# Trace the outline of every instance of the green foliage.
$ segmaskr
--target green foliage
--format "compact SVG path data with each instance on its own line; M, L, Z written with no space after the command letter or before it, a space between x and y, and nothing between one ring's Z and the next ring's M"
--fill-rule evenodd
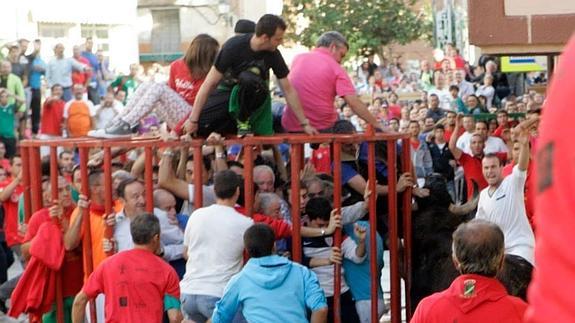
M430 39L432 29L432 20L426 15L421 12L416 12L410 8L414 4L414 0L292 0L285 3L284 12L290 26L288 32L290 39L310 47L314 45L316 39L325 31L336 30L346 36L350 45L350 54L363 55L367 53L374 53L381 54L383 47L392 43L405 44L418 39ZM302 23L309 22L306 28L299 30Z

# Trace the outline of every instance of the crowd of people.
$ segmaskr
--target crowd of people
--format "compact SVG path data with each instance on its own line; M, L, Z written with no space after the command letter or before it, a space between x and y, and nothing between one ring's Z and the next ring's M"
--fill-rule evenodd
M517 256L527 266L533 266L534 237L531 202L526 196L526 178L529 174L530 147L536 143L537 127L544 96L531 91L518 96L493 57L485 57L472 69L453 46L445 46L445 58L433 65L424 60L419 71L404 71L399 61L376 63L369 57L352 76L340 65L350 48L344 36L334 30L320 35L313 50L296 56L289 69L279 50L287 26L280 16L265 15L256 23L240 19L234 36L221 45L209 35L200 34L191 43L183 58L171 63L169 77L139 78L139 65L131 65L129 75L113 78L99 52L93 53L92 39L75 48L73 57L65 58L63 44L54 46L55 57L46 64L39 55L40 41L34 41L34 53L27 55L27 42L11 48L9 58L0 64L0 131L6 131L0 138L0 198L4 209L2 249L0 253L0 309L14 315L26 312L36 321L52 322L56 320L55 296L36 286L50 286L60 274L66 319L78 323L90 318L87 303L94 299L98 321L154 322L167 321L219 322L332 321L334 314L334 264L342 264L340 311L342 322L371 322L371 302L376 301L380 317L387 309L380 286L377 301L371 298L370 281L381 277L370 272L370 261L382 269L387 226L380 220L377 230L377 259L370 259L368 200L387 195L389 181L394 181L399 194L408 189L422 199L431 193L424 185L425 178L435 172L445 176L453 201L465 201L479 195L478 219L454 233L454 260L464 277L453 284L476 287L466 298L483 292L481 276L505 296L494 277L504 253ZM145 213L144 156L140 150L113 149L113 214L105 214L103 151L91 150L89 178L82 178L76 151L63 149L58 156L60 174L57 201L51 199L49 161L44 159L42 183L43 207L26 222L23 215L22 161L16 151L18 139L26 137L27 111L31 111L32 133L40 138L81 137L116 138L151 133L167 140L195 135L207 138L202 156L194 156L187 147L155 149L153 214ZM256 147L253 174L255 215L246 216L243 188L244 154L240 145L225 146L223 136L269 135L275 132L335 133L346 134L364 132L369 126L376 131L408 133L414 172L387 178L386 154L378 149L376 191L368 191L366 145L342 144L342 165L332 165L329 144L313 147L299 178L288 178L290 163L284 145ZM300 198L303 264L291 262L292 194ZM333 209L334 182L331 170L341 166L343 195L342 209ZM426 301L416 313L417 321L426 322L436 311ZM16 260L26 267L22 275L8 280L7 269ZM285 104L270 92L271 68ZM345 234L341 247L334 246L333 233L341 227ZM202 208L195 207L194 190L203 190ZM385 197L377 200L379 216L387 214ZM91 252L82 252L81 241L91 238ZM466 186L456 190L456 173L465 178ZM514 298L509 304L524 312L523 301ZM292 192L290 182L301 181L301 192ZM194 186L193 176L202 176L202 188ZM50 88L50 97L42 98L43 83ZM202 169L194 169L194 158L202 158ZM492 253L472 254L484 246ZM89 192L82 192L82 181L89 183ZM453 319L466 315L452 309ZM84 221L90 222L90 232L84 232ZM418 99L404 99L407 94L417 94ZM27 105L25 88L31 88ZM521 319L522 312L509 320Z

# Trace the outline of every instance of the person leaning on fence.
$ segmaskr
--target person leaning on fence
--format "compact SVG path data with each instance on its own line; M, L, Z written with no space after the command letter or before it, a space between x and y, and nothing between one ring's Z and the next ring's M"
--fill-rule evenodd
M134 246L132 240L130 226L131 221L138 215L143 213L145 209L145 198L144 194L145 190L144 184L137 179L133 178L129 178L121 182L118 186L117 191L118 197L123 205L123 209L112 216L108 216L106 221L108 225L113 225L114 229L113 240L103 239L104 251L110 253L132 249Z
M88 260L88 255L83 253L84 261L84 267L87 268L87 262L91 260L93 268L97 268L98 266L107 256L104 250L102 240L104 239L106 230L104 200L104 173L100 170L95 170L90 173L87 180L90 188L90 201L85 195L79 195L78 206L73 212L70 218L70 228L65 234L64 243L66 250L73 250L82 244L82 240L85 236L84 227L84 221L89 219L90 223L91 251L92 259ZM87 210L87 219L83 214ZM86 273L85 278L87 278L89 273Z
M121 252L104 261L90 276L74 300L73 311L73 323L79 323L84 322L86 305L90 299L94 299L98 294L103 293L106 297L105 313L107 322L115 321L122 322L161 322L165 310L171 323L182 322L182 315L180 311L180 293L178 277L174 269L156 254L160 247L160 225L158 219L151 214L144 213L134 217L130 224L130 230L134 245L134 249Z
M278 79L280 85L284 91L286 100L296 115L299 123L307 134L314 134L318 132L305 117L296 91L288 79L289 70L281 54L277 48L283 41L286 25L281 17L269 14L262 16L256 25L255 34L246 34L233 37L226 42L218 54L214 64L197 94L192 112L184 126L186 132L206 137L214 131L223 135L253 133L257 135L269 135L273 133L273 121L271 109L271 100L268 88L269 72L270 67Z
M264 224L255 224L244 232L243 240L250 259L239 273L232 277L226 287L222 298L216 304L212 318L212 323L231 322L240 308L247 322L308 322L308 311L311 311L311 317L309 322L315 323L326 322L328 309L324 293L320 286L316 275L309 269L280 256L274 255L274 232L270 227Z
M357 242L349 237L345 237L340 247L333 246L333 236L329 235L323 235L319 237L302 239L302 246L304 258L302 263L306 264L312 271L318 275L319 282L326 295L329 307L329 314L328 319L331 323L333 319L334 283L334 264L341 264L344 258L348 259L356 263L360 263L364 261L366 257L366 253L365 242L366 232L365 228L356 225L354 228ZM330 212L336 212L331 207L331 203L326 198L319 197L311 199L307 204L306 211L309 220L309 226L313 228L327 228L330 217ZM341 277L341 293L340 297L341 307L341 318L342 322L359 322L359 320L351 293L345 279Z
M56 322L55 298L38 287L43 286L37 278L49 280L51 276L51 270L39 271L38 263L46 264L53 260L54 255L62 255L64 248L63 242L65 233L69 230L70 217L75 207L71 197L70 187L63 177L58 176L58 200L51 201L51 193L52 188L47 177L43 183L43 194L44 202L52 201L45 207L35 212L30 219L22 247L23 258L29 260L25 271L11 297L12 301L11 315L17 317L21 310L35 309L34 303L29 300L41 299L44 306L37 306L38 309L48 310L43 316L42 321L46 323ZM70 322L73 298L81 289L83 277L83 269L80 246L73 249L65 251L62 262L57 270L62 278L62 292L64 308L65 321ZM37 273L43 273L37 277ZM25 304L26 308L21 307Z
M461 224L453 234L453 251L452 256L454 265L461 274L446 290L424 298L419 304L410 322L414 323L457 322L522 322L523 317L527 304L520 298L508 295L506 289L495 277L502 268L504 260L504 239L503 232L496 224L483 220L474 219L467 223Z

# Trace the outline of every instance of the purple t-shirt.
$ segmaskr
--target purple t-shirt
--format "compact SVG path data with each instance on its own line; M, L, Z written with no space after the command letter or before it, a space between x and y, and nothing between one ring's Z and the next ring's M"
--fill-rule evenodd
M352 82L347 73L342 67L330 54L329 49L325 48L317 48L310 52L298 55L293 61L291 71L288 77L290 82L295 89L302 104L304 113L312 126L319 130L331 128L337 120L337 113L334 107L334 100L336 96L355 95L356 92ZM282 118L282 127L290 132L303 131L298 120L292 110L288 107L284 112Z

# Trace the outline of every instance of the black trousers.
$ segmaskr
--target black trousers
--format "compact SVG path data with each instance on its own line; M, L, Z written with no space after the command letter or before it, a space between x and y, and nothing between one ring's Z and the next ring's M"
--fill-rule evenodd
M229 114L229 102L230 92L217 91L210 95L199 117L198 130L198 136L203 137L208 137L212 132L216 132L224 136L227 135L233 135L237 134L237 124L235 119Z
M350 290L340 295L340 312L341 322L350 323L359 323L359 318L355 307L355 303L353 299ZM328 309L328 322L330 323L334 322L333 317L334 319L334 310L333 305L334 297L327 297Z
M8 270L15 260L14 257L12 250L8 247L5 241L1 241L3 242L0 242L0 285L6 282L8 278Z
M38 134L39 130L40 123L41 117L41 90L39 89L31 89L31 101L30 105L32 122L32 130L33 134Z
M6 150L6 158L10 158L16 154L17 150L17 142L16 138L11 138L0 136L0 141L4 143Z

